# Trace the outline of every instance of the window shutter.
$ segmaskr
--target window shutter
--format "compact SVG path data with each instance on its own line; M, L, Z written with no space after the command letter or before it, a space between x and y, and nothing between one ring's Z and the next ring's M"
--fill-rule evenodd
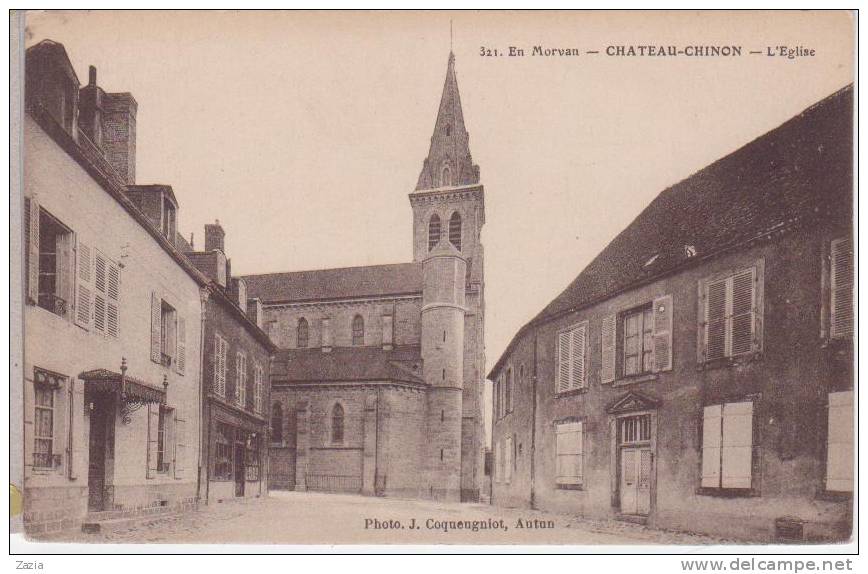
M77 262L77 280L75 308L75 323L86 329L90 329L92 322L92 312L93 288L92 281L93 273L92 252L91 247L79 241L76 248Z
M851 238L844 238L831 241L831 267L830 272L831 286L831 316L830 325L832 338L841 338L853 336L853 251Z
M654 372L667 371L672 369L672 332L673 310L673 299L672 295L666 295L653 300L653 342Z
M150 353L152 361L159 364L161 361L161 350L160 346L161 340L161 301L155 292L151 292L151 333L150 342L151 348Z
M853 391L829 393L826 475L826 491L853 492L854 444L854 422Z
M720 486L721 448L722 416L722 405L712 405L704 407L702 429L702 459L701 486L715 488Z
M511 480L512 470L512 437L507 437L505 441L504 461L505 473L505 480L508 484Z
M755 322L754 318L756 302L755 293L756 274L755 269L751 268L734 275L731 280L731 320L730 355L736 355L753 352L754 348L754 332Z
M74 295L75 273L73 255L74 233L64 233L58 235L56 248L57 266L57 279L56 294L66 302L65 315L67 318L72 311Z
M120 269L116 264L109 262L108 266L106 310L107 311L106 324L108 336L119 337L119 306L120 284Z
M571 423L564 423L556 425L556 484L582 484L582 465L583 447L582 443L583 427L583 422L575 422Z
M572 364L570 389L575 389L584 388L586 384L586 362L585 358L586 352L586 334L587 328L585 324L572 330L571 343Z
M726 356L726 331L727 283L726 279L712 282L707 285L707 290L705 311L706 355L705 360L713 360Z
M571 335L569 331L565 331L558 334L558 366L556 391L559 393L569 390L571 375L571 362L570 358L571 342Z
M722 488L751 488L753 441L753 402L741 402L739 403L727 403L723 407L722 453L721 457L722 471Z
M157 462L159 415L160 408L159 404L149 403L148 408L148 425L146 458L147 462L146 474L146 478L152 478L156 475L157 467Z
M185 468L186 446L186 421L180 418L176 410L174 422L175 449L174 464L174 476L176 479L184 477Z
M30 303L36 304L38 300L39 256L39 234L40 227L39 223L40 209L38 202L35 198L25 198L25 222L26 228L25 232L27 245L25 254L26 258L27 274L27 279L26 296Z
M107 263L106 259L98 250L93 253L95 262L94 273L94 327L96 331L103 333L107 333Z
M616 376L616 347L617 319L616 315L612 314L603 318L601 332L601 382L605 384L613 382Z
M177 347L176 360L175 364L177 373L182 375L185 373L186 359L186 322L184 317L178 316L177 323Z

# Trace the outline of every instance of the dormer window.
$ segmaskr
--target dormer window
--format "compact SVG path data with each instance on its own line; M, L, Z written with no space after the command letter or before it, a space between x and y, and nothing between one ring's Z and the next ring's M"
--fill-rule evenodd
M164 196L162 197L163 205L160 230L163 235L173 243L175 238L177 222L176 221L176 210L174 205L168 197Z
M441 187L450 186L452 185L451 171L448 165L445 165L442 170L441 175Z

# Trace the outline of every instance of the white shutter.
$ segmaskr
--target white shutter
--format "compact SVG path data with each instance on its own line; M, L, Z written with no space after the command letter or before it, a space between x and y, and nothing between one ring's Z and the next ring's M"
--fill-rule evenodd
M155 292L151 292L151 328L150 347L151 345L150 355L152 361L159 364L161 360L161 301Z
M179 415L176 410L174 424L175 447L174 464L174 478L183 478L185 470L186 444L186 422Z
M603 318L601 330L601 383L610 383L614 381L616 377L616 345L617 319L616 315L612 314Z
M654 372L667 371L672 369L672 343L673 299L672 295L666 295L661 297L654 299L652 312L653 320L653 356Z
M557 424L555 436L556 442L556 484L581 484L583 471L582 467L583 447L582 443L583 427L583 422Z
M755 293L756 274L754 267L734 274L730 281L731 312L730 327L731 331L730 342L730 351L729 355L733 356L752 352L754 348L754 332L755 324L754 315L756 306Z
M185 318L178 315L177 322L177 347L175 367L177 374L184 375L186 366L186 323Z
M587 332L587 328L584 324L571 330L571 352L572 356L571 389L577 389L584 388L586 383L586 362L585 358L586 354Z
M571 375L571 362L570 358L571 346L571 336L569 331L565 331L558 334L558 365L556 391L559 393L569 390Z
M712 405L704 407L703 416L703 428L701 486L715 488L720 486L721 448L722 416L722 405Z
M147 412L148 416L148 427L146 449L146 457L147 461L146 474L146 478L153 478L156 474L157 470L159 418L160 406L157 404L149 403Z
M26 238L27 246L26 250L27 280L26 296L30 303L34 304L38 303L39 260L40 244L39 246L40 224L40 208L37 199L32 198L25 198L25 212Z
M106 334L107 330L107 263L106 259L100 252L95 250L93 254L95 262L94 271L94 327L96 331Z
M831 302L830 333L832 338L840 338L853 336L853 283L854 279L853 270L853 253L852 242L848 237L831 241L831 264L830 268L831 292Z
M107 309L106 326L107 334L113 337L119 337L119 311L120 281L120 268L115 264L109 261L107 269L106 302Z
M829 393L826 475L826 491L852 492L854 484L854 422L853 391Z
M721 457L722 469L722 488L751 488L753 441L753 402L749 402L727 403L723 407L722 453Z
M93 269L92 251L90 246L78 241L76 249L77 262L77 277L75 311L75 323L88 330L92 323L92 313L93 287L92 283Z

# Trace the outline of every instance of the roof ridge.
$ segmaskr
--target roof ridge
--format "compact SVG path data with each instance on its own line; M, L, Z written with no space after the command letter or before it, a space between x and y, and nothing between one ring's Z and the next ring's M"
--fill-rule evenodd
M363 265L339 267L314 269L307 269L292 271L283 271L260 273L246 274L240 276L245 278L256 277L262 277L306 273L314 273L332 271L342 271L354 269L379 268L401 266L421 266L421 262L411 262L388 263L369 265Z

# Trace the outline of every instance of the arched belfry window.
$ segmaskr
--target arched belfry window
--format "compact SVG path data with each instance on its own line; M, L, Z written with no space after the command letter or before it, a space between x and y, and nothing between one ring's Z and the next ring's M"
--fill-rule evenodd
M352 346L360 346L364 345L364 320L360 315L356 315L352 321Z
M274 402L272 408L271 428L272 442L283 442L283 412L281 402Z
M428 241L429 251L431 250L439 243L441 235L441 223L440 218L436 213L431 216L429 221L428 234Z
M331 441L334 443L338 443L343 442L344 436L344 410L341 404L337 403L332 407L331 418Z
M454 212L449 221L449 240L460 252L461 248L462 228L462 220L460 215L458 212Z
M452 186L451 171L448 165L445 165L442 170L441 175L441 187Z
M307 348L309 344L309 328L308 321L303 317L299 319L297 327L297 348Z

